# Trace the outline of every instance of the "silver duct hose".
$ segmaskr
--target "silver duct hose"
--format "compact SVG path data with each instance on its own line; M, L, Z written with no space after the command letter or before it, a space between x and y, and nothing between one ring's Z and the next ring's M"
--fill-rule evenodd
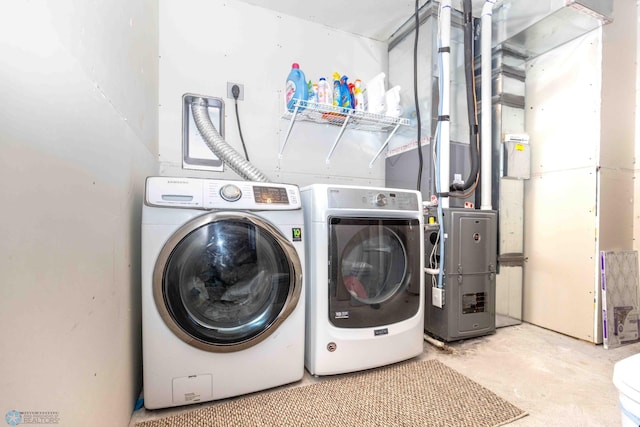
M211 121L208 113L206 100L199 98L195 98L191 105L192 112L195 123L207 146L211 151L235 172L246 180L261 182L269 182L270 180L252 164L244 159L241 155L222 138Z

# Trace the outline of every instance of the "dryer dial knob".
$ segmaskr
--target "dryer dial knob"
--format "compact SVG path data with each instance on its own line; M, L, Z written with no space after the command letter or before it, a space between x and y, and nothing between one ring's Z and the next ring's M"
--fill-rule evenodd
M374 204L377 206L386 206L387 204L387 199L385 195L381 193L379 193L375 196L374 200Z
M242 195L240 188L233 184L228 184L223 186L220 191L220 195L224 200L232 202L236 201L240 199Z

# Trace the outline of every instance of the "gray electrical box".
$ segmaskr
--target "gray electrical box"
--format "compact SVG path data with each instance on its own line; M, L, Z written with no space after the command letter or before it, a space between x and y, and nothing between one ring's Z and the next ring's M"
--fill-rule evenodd
M443 217L438 219L436 208L430 208L425 221L425 266L429 269L442 268L439 251L440 242L444 241L444 275L441 289L437 285L437 276L426 272L425 289L425 332L445 341L452 341L495 333L495 298L497 243L497 211L453 208L443 209ZM443 221L444 235L439 234L439 221Z
M527 141L508 141L504 141L504 146L506 163L504 169L504 176L512 178L525 179L529 179L530 177L531 154L530 150L530 146Z

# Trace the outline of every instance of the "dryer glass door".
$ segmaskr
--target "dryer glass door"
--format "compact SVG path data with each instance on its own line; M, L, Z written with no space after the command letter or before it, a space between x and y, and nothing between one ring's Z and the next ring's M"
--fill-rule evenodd
M420 228L418 219L380 219L332 217L330 221L329 242L330 255L329 316L330 320L335 326L349 328L373 327L391 324L413 317L419 311L420 301Z
M236 351L256 344L268 336L293 310L298 302L301 286L300 261L291 243L272 225L256 216L245 213L241 215L228 213L224 214L207 214L192 221L181 228L165 246L158 261L154 278L154 295L158 308L166 323L178 337L190 344L206 350L219 352Z

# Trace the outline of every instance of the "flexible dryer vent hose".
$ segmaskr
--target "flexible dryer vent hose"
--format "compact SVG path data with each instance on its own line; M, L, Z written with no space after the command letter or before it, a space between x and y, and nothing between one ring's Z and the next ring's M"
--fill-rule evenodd
M235 172L246 180L260 182L269 182L270 180L252 164L244 159L241 155L222 138L211 121L208 112L206 100L199 98L195 98L192 103L191 108L195 124L209 149Z

